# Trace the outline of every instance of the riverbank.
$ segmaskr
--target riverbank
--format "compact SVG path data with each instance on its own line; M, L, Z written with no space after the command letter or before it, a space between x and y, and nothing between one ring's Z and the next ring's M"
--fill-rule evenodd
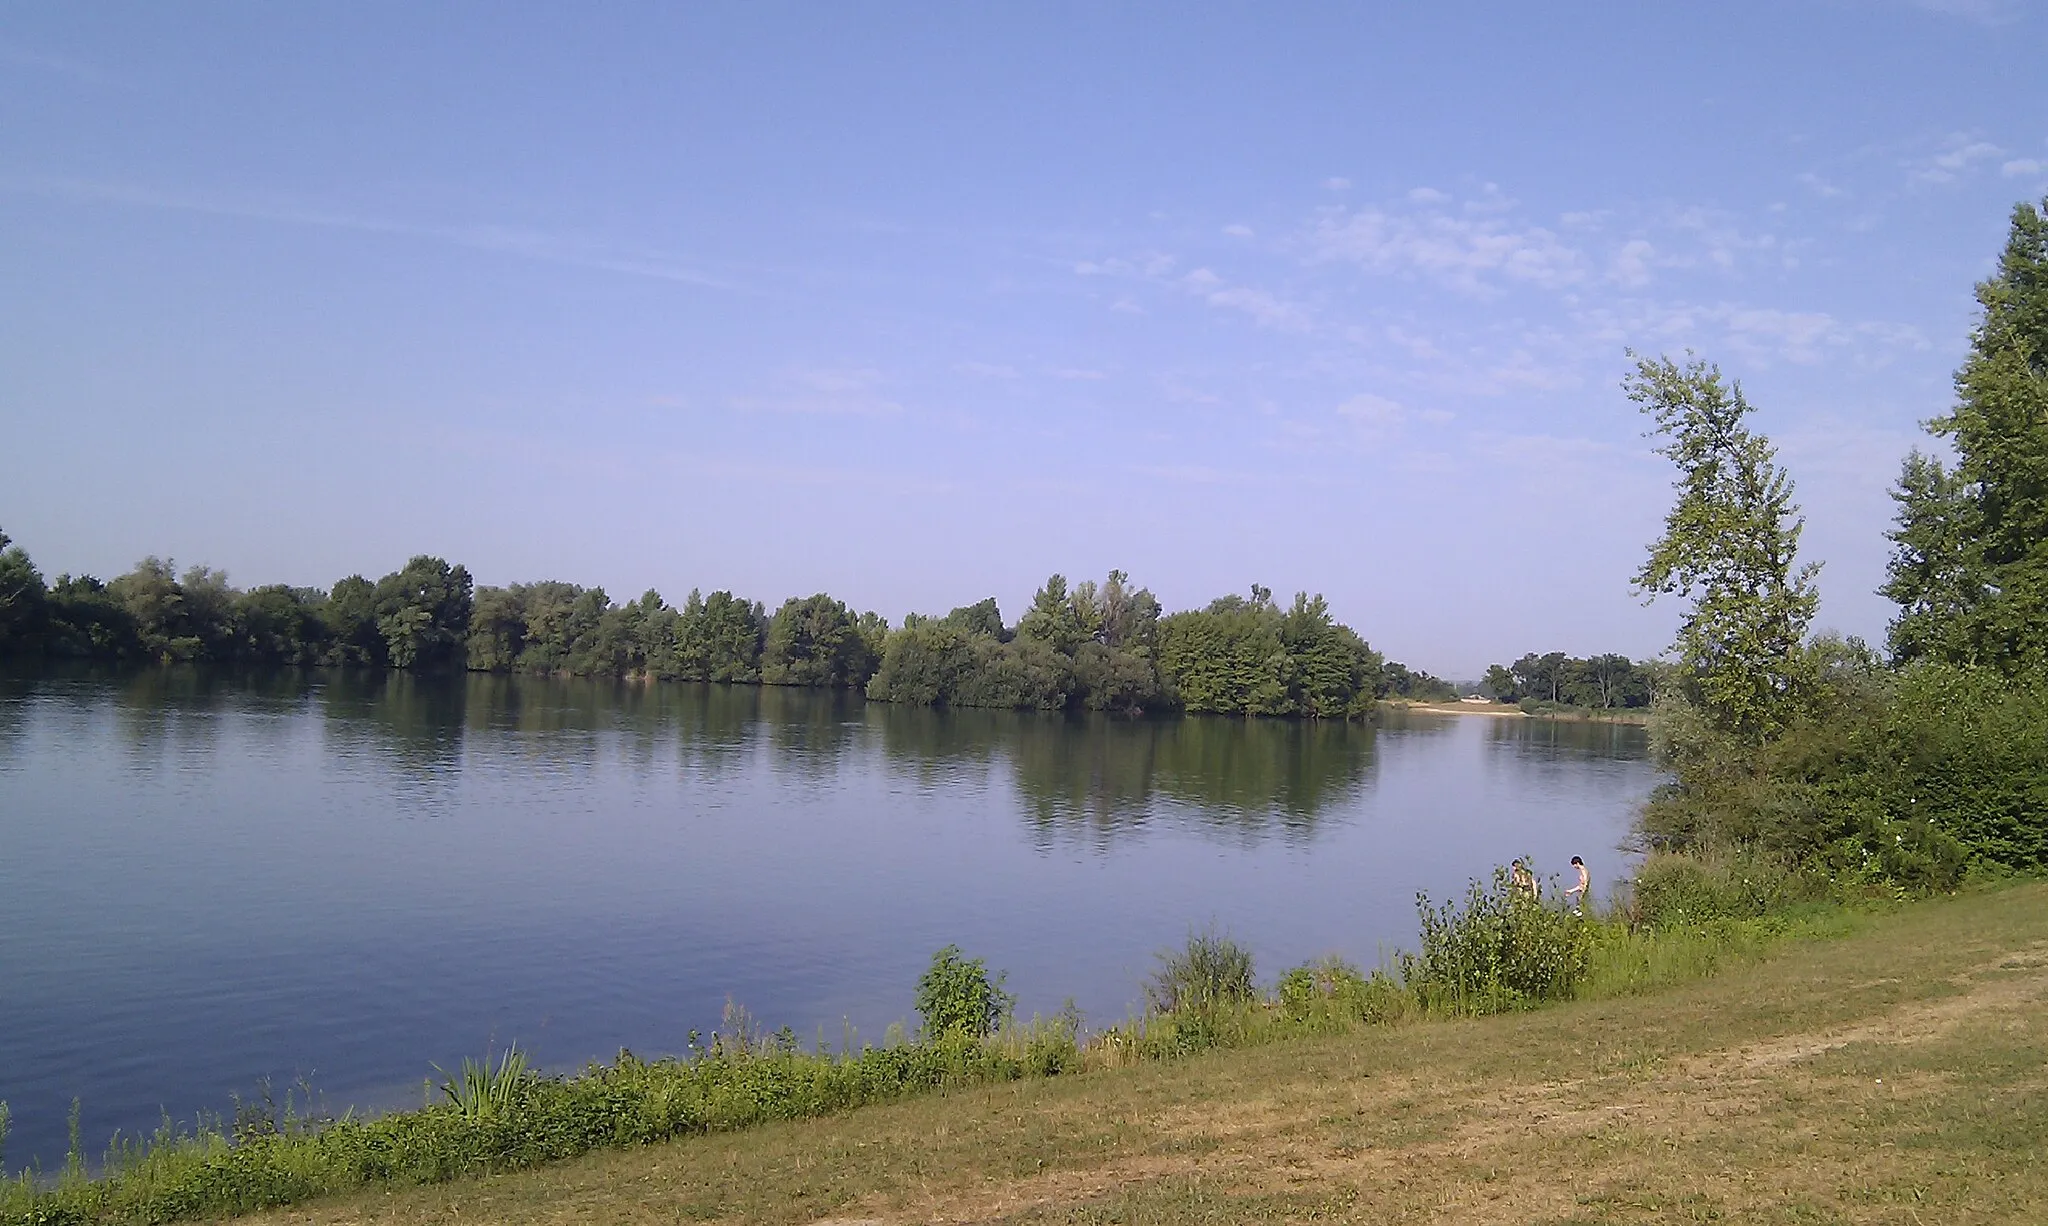
M519 1211L489 1210L488 1219L554 1220L551 1205L591 1164L618 1173L617 1160L686 1171L732 1149L717 1138L742 1131L772 1151L791 1122L834 1116L841 1131L917 1097L941 1140L955 1134L956 1101L1059 1103L1066 1093L1019 1086L1101 1086L1117 1129L1051 1155L1092 1160L1106 1143L1147 1170L1177 1146L1149 1107L1115 1105L1144 1084L1164 1091L1157 1069L1189 1070L1190 1085L1171 1091L1192 1118L1233 1121L1277 1144L1317 1121L1335 1128L1337 1157L1395 1143L1416 1086L1438 1087L1431 1114L1450 1114L1457 1129L1491 1127L1500 1102L1528 1105L1533 1119L1606 1119L1582 1105L1653 1092L1673 1099L1651 1115L1677 1113L1720 1073L1705 1071L1649 1092L1618 1072L1677 1057L1714 1060L1732 1032L1722 1014L1768 1024L1773 1067L1850 1045L1894 1023L1882 1019L1841 1030L1850 996L1891 1006L1920 999L1941 1018L1957 982L1982 983L1986 1011L2035 1002L2048 992L2048 887L2030 884L1881 913L1817 903L1779 916L1682 922L1663 931L1610 921L1586 922L1514 901L1502 876L1490 896L1475 892L1449 930L1424 918L1424 956L1367 979L1326 964L1287 973L1274 997L1203 995L1144 1020L1082 1037L1064 1020L1010 1028L985 1041L957 1033L837 1056L802 1052L791 1035L765 1035L742 1014L689 1059L593 1066L570 1078L534 1078L514 1064L463 1070L445 1104L362 1122L238 1118L234 1136L169 1137L109 1154L107 1179L89 1181L76 1161L51 1190L0 1184L0 1222L167 1221L340 1197L340 1221L393 1209L391 1220L440 1220L514 1170L533 1171ZM791 1150L778 1203L740 1203L713 1161L701 1174L719 1203L692 1203L685 1217L807 1221L823 1209L853 1203L870 1216L930 1220L936 1212L871 1179L859 1151L887 1142L858 1140L843 1149L849 1183L820 1205L813 1159ZM1523 1059L1538 1067L1584 1066L1528 1085L1471 1053L1513 1035L1552 1035L1558 1049L1524 1044ZM1007 1175L950 1142L907 1169L943 1173L966 1189ZM1400 1063L1417 1064L1416 1077L1348 1088L1365 1105L1332 1115L1299 1106ZM1299 1071L1299 1096L1273 1092L1271 1071L1215 1076L1216 1060ZM1700 1013L1716 1023L1705 1038L1668 1026L1700 996L1723 1002ZM607 1221L672 1216L678 1206L618 1202L595 1215ZM1241 1165L1292 1164L1292 1143L1240 1153ZM1469 943L1505 920L1516 935L1497 955ZM1770 981L1787 962L1806 966L1812 990ZM1888 978L1845 970L1888 956L1897 964ZM1063 1167L1033 1142L1031 1172ZM1678 1044L1639 1052L1641 1031ZM1757 1059L1739 1052L1732 1076L1748 1078ZM1460 1098L1490 1106L1470 1121L1458 1112ZM1528 1015L1515 1009L1559 997L1569 1001ZM1247 1116L1244 1088L1258 1086L1256 1121ZM591 1157L621 1147L638 1151L632 1160ZM1209 1137L1191 1154L1213 1153L1228 1137ZM1191 941L1182 969L1205 964ZM1114 1184L1158 1182L1154 1176L1124 1174ZM1469 1021L1505 1009L1517 1021ZM1210 1181L1209 1165L1176 1176ZM449 1183L442 1194L401 1189ZM1406 1097L1381 1102L1390 1083Z
M2036 1221L2048 1216L2048 1100L2041 1077L2048 1050L2048 886L2035 884L1922 903L1859 919L1844 939L1788 943L1709 980L1475 1021L1374 1028L1130 1068L975 1089L818 1119L610 1153L524 1173L422 1188L370 1191L250 1219L257 1223L574 1222L959 1222L1576 1221Z
M1419 713L1448 715L1546 719L1556 721L1610 723L1645 726L1651 721L1648 709L1608 709L1565 707L1542 707L1526 709L1520 705L1494 702L1412 702L1401 700L1384 700L1382 705L1390 709Z

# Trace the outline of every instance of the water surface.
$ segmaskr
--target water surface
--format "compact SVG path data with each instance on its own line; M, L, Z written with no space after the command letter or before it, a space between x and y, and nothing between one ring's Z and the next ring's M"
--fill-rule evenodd
M80 1098L87 1141L231 1106L232 1096L309 1077L333 1106L416 1103L431 1069L515 1040L550 1067L617 1052L673 1053L736 999L765 1022L838 1043L849 1025L870 1039L909 1014L913 984L935 948L953 941L1005 972L1025 1014L1074 1002L1095 1022L1115 1021L1135 1006L1156 950L1213 921L1254 949L1262 977L1328 951L1371 965L1385 947L1413 942L1415 891L1444 895L1518 853L1555 875L1580 853L1600 884L1619 876L1630 808L1656 783L1640 728L1484 717L1388 716L1377 727L1211 718L1153 721L898 708L815 691L478 677L439 679L300 672L258 677L172 668L129 675L0 679L0 1096L15 1112L6 1161L61 1159L69 1102Z

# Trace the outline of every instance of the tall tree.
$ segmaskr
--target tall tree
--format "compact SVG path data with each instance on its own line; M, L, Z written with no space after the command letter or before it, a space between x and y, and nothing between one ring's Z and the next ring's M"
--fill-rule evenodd
M1634 585L1646 596L1675 595L1693 602L1683 618L1676 645L1689 695L1718 727L1751 740L1766 739L1784 727L1804 697L1798 653L1817 607L1816 564L1794 567L1802 525L1789 476L1777 462L1775 446L1745 425L1752 410L1736 382L1724 382L1718 368L1694 358L1681 367L1667 358L1639 358L1623 389L1654 422L1657 452L1675 464L1677 497Z
M1882 591L1902 607L1891 634L1894 655L1988 664L2008 674L2048 669L2048 197L2039 206L2023 202L2014 209L2007 243L1995 274L1975 287L1981 313L1968 356L1957 374L1955 408L1928 423L1932 431L1951 440L1957 457L1953 473L1918 453L1908 458L1894 497L1899 506L1890 579Z
M0 656L24 653L41 648L46 610L46 591L43 579L24 550L12 544L4 531L0 531Z

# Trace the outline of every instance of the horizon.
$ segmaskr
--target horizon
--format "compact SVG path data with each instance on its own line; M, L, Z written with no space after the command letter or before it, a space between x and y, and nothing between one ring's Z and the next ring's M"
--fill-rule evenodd
M1625 350L1700 354L1742 385L1797 485L1823 599L1817 626L1882 641L1888 491L1909 448L1940 450L1918 424L1943 410L2013 204L2048 194L2048 87L2033 66L2044 23L2037 6L1968 0L1810 2L1682 14L1562 7L1528 27L1470 5L1413 13L1206 11L607 10L596 15L482 9L170 10L15 6L0 49L0 347L0 524L46 573L121 574L146 554L225 569L236 585L321 586L438 554L490 586L557 578L626 598L726 589L769 605L819 591L899 622L994 596L1012 624L1049 573L1098 579L1115 567L1177 610L1250 587L1319 593L1384 656L1460 683L1527 652L1661 656L1679 616L1675 601L1645 608L1628 586L1669 504L1669 476L1620 389Z

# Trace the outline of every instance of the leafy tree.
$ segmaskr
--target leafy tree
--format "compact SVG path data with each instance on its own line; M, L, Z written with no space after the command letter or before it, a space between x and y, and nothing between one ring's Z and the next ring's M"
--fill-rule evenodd
M1158 664L1188 711L1275 716L1290 713L1288 653L1281 636L1281 616L1271 601L1270 590L1254 584L1251 600L1231 595L1212 602L1206 609L1175 614L1160 621Z
M1291 713L1313 718L1352 718L1369 713L1376 698L1375 690L1383 661L1354 631L1333 621L1323 596L1297 593L1292 608L1280 618L1280 639L1288 658L1287 675Z
M332 632L334 645L328 663L346 666L386 667L389 663L388 646L378 626L378 587L360 575L352 575L337 582L328 594L327 621Z
M765 611L760 605L743 601L728 591L713 592L707 599L693 591L682 613L678 630L679 675L685 679L726 682L749 682L758 681L762 642L765 630Z
M49 616L46 649L53 654L72 657L127 660L142 658L143 650L132 616L104 583L94 577L60 574L49 590L47 606Z
M943 620L969 634L982 634L1001 640L1006 640L1011 636L1003 622L997 602L994 597L989 597L973 605L958 607L952 610Z
M409 560L404 568L379 580L375 590L376 629L384 642L387 661L394 668L423 670L462 665L464 645L472 612L473 583L465 567L421 554Z
M789 598L767 626L760 675L766 684L834 687L865 686L878 664L855 618L844 604L822 593L803 599Z
M1087 585L1088 596L1077 602L1063 574L1054 573L1035 594L1031 605L1020 619L1017 629L1018 637L1040 641L1061 652L1069 654L1082 642L1093 637L1093 629L1087 622L1094 616L1092 583Z
M330 650L330 632L320 610L325 601L325 593L281 585L265 585L239 596L232 615L239 635L238 656L257 663L289 665L309 665L319 663Z
M160 661L186 661L198 658L202 644L189 625L182 588L172 562L151 555L108 585L110 594L119 602L133 621L142 650L146 657Z
M465 651L468 669L476 671L505 673L514 670L526 645L527 629L524 590L517 585L511 588L481 587L474 592L471 620Z
M0 656L41 650L47 617L45 584L40 573L22 548L14 545L4 531L0 531Z
M1930 430L1951 440L1957 456L1954 471L1917 452L1908 457L1893 496L1898 505L1890 577L1882 591L1902 610L1890 629L1892 654L1904 661L1923 658L1988 665L2009 676L2048 669L2048 198L2039 207L2023 202L2014 209L2009 237L1995 274L1975 289L1981 312L1969 355L1957 375L1954 409L1929 423Z
M1623 387L1655 424L1652 434L1662 439L1656 450L1678 467L1677 498L1634 584L1647 596L1677 595L1693 602L1682 622L1676 645L1689 695L1715 724L1749 740L1768 738L1784 728L1804 698L1798 651L1817 607L1816 563L1793 569L1803 522L1792 499L1793 486L1768 439L1745 427L1751 410L1738 383L1723 382L1719 369L1696 359L1682 366L1661 358L1640 360Z

